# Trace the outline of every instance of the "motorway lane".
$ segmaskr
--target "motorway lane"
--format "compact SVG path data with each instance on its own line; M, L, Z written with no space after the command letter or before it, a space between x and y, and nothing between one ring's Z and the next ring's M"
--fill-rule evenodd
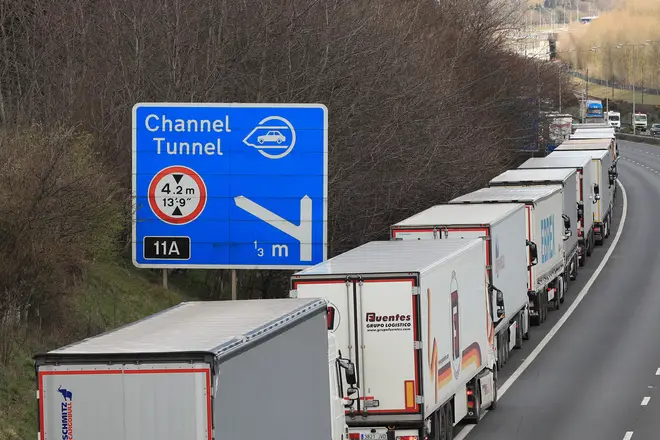
M571 306L579 293L592 276L612 244L612 240L617 233L622 212L622 193L619 188L615 202L615 209L613 217L612 231L610 237L605 242L604 246L596 246L593 251L592 256L588 258L585 266L579 269L578 278L570 283L564 304L559 311L550 311L547 320L541 327L531 327L531 337L529 341L525 341L522 349L513 351L510 355L509 361L499 373L498 382L500 388L526 359ZM491 424L506 416L506 399L512 388L502 398L496 412L486 414L480 423L475 428L473 433L468 434L468 438L490 438ZM460 440L466 434L464 426L459 425L456 429L456 435ZM526 370L526 374L535 369L535 362ZM515 438L506 436L510 434L503 434L503 438ZM487 428L481 429L483 424L487 424ZM533 398L532 402L538 401L537 397ZM536 429L531 432L536 436ZM526 380L528 376L519 378ZM488 434L478 434L482 431ZM518 420L522 418L518 416Z
M627 191L629 207L628 218L619 243L605 267L578 308L530 366L502 397L497 410L486 415L466 438L475 440L524 439L622 439L631 431L634 439L657 439L660 428L660 412L660 396L653 397L650 392L660 385L660 376L654 375L660 364L660 352L656 349L660 331L660 296L656 287L660 282L660 254L656 249L656 232L660 210L660 149L620 142L622 157L646 164L646 168L624 159L619 162L620 178ZM646 406L640 405L644 397L652 397ZM571 297L577 293L576 289L571 289ZM632 151L633 147L645 152Z

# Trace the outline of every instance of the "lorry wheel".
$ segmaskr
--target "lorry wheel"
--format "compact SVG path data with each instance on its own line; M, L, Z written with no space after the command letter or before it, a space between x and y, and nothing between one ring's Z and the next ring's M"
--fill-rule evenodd
M439 409L432 415L431 426L431 432L428 440L443 440L446 430L444 423L447 421L444 418L445 412L444 407Z
M539 310L539 321L542 325L545 320L546 303L547 295L547 291L544 295L543 291L540 295L539 300L540 305Z
M611 220L611 214L608 214L608 216L606 220L606 231L605 238L607 238L610 236L611 232L610 228Z
M572 280L576 280L578 275L578 264L579 258L577 254L576 254L574 258L574 263L573 267Z
M451 403L447 403L449 404L446 404L446 430L445 439L448 440L453 440L454 436L453 415L453 411Z
M553 300L554 305L553 309L557 312L560 308L561 301L560 300L562 285L561 280L558 280L556 286L555 297Z
M523 338L522 319L522 313L519 313L516 319L516 342L514 348L519 349L521 349L523 344L522 342Z
M497 379L498 378L494 377L493 382L493 400L489 406L488 410L493 411L497 409L497 400L498 396L497 383Z
M581 252L580 251L581 258L578 257L578 262L580 267L582 267L585 265L586 261L586 241L585 244L584 244L580 246Z
M480 388L481 390L480 384L477 388L477 392L475 397L474 416L473 424L478 424L480 420L481 412L481 395Z
M527 316L527 332L523 334L523 339L525 340L529 340L530 338L530 328L532 324L528 313ZM521 314L521 320L524 320L525 318L525 313Z
M593 237L591 237L591 238L587 243L587 249L586 254L587 256L591 256L592 255L593 247Z
M541 324L540 317L540 312L539 315L533 316L530 317L530 324L533 326L538 326Z

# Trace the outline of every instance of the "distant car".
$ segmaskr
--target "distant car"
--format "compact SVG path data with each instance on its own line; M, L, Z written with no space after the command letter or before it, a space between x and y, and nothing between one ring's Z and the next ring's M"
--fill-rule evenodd
M261 145L265 142L277 142L275 143L280 144L285 141L286 141L286 137L283 135L278 131L269 131L264 135L258 136L257 140Z
M660 124L656 123L654 125L653 123L650 129L650 134L653 135L660 135Z

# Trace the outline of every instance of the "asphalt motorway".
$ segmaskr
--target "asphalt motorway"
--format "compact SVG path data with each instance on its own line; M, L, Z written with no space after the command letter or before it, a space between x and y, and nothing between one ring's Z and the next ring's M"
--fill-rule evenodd
M532 338L520 350L516 350L499 375L499 385L507 388L495 411L488 411L477 425L456 430L457 438L472 440L562 440L566 439L595 440L630 440L659 439L660 428L660 367L660 276L660 253L657 245L660 206L660 147L620 141L619 178L627 193L627 216L618 244L583 298L559 330L552 330L597 269L618 231L621 223L623 195L620 187L615 202L612 233L603 247L597 247L570 287L567 298L560 311L550 311L548 320L540 327L532 327ZM514 371L535 351L537 356L521 374ZM553 336L540 352L534 349L549 331Z

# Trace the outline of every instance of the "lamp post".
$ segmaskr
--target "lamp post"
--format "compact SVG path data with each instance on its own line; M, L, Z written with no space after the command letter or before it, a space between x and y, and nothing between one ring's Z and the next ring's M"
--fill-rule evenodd
M633 107L632 111L631 122L633 129L633 135L636 135L635 116L636 112L635 91L635 47L639 47L648 46L649 42L639 44L617 44L615 48L620 49L624 47L632 47L632 100Z
M587 74L585 82L585 88L582 94L582 99L581 99L584 110L581 113L581 121L583 124L586 114L586 103L588 96L588 68L587 70ZM556 55L572 53L591 52L595 52L601 46L593 46L588 49L570 49L563 51L557 51ZM560 85L560 113L561 111L561 83Z

